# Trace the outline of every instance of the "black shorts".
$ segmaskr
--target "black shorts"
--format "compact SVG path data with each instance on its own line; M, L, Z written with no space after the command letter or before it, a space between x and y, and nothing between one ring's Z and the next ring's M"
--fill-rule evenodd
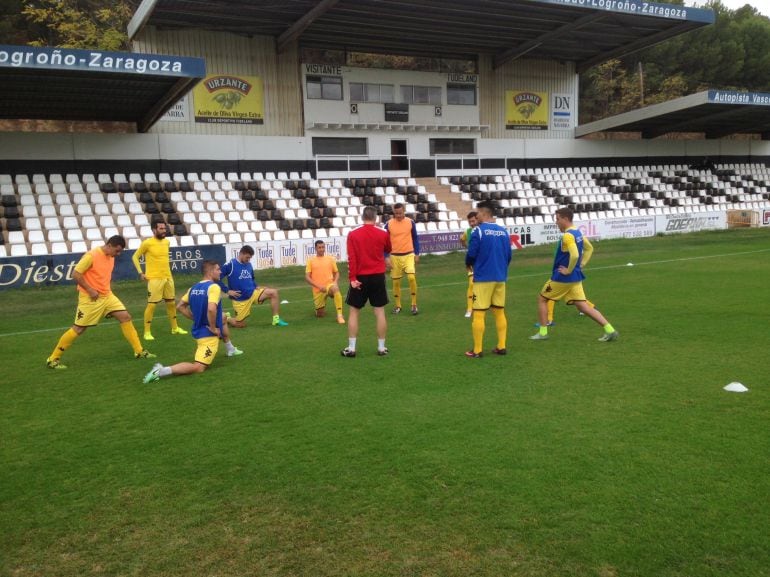
M349 287L346 299L346 304L357 309L361 309L366 305L367 301L374 307L383 307L389 303L386 286L385 273L380 274L360 275L356 278L361 282L361 287L357 289Z

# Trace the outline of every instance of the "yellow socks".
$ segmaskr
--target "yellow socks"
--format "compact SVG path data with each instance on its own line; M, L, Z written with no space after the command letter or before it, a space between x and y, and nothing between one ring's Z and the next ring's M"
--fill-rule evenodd
M178 328L176 312L176 306L174 301L166 301L167 316L168 316L172 332ZM150 328L147 328L148 333ZM145 318L145 323L147 322Z
M144 334L151 334L151 326L154 315L156 305L153 303L148 303L144 312Z
M336 310L338 316L341 316L343 313L343 305L342 296L340 292L338 290L333 297Z
M506 349L507 327L507 320L504 309L500 308L492 308L495 317L497 336L497 349Z
M483 349L483 337L485 330L485 319L486 311L474 310L472 320L473 350L474 353L481 353Z
M64 352L72 345L74 341L78 338L79 334L70 327L61 337L49 358L51 360L59 360Z
M139 339L138 334L131 320L126 322L120 323L120 327L124 337L129 343L133 349L135 354L141 353L143 349Z
M407 277L410 289L411 297L411 304L413 307L417 305L417 285L416 278L414 274L408 274Z
M394 306L397 308L401 308L401 279L393 279L393 292L395 304Z

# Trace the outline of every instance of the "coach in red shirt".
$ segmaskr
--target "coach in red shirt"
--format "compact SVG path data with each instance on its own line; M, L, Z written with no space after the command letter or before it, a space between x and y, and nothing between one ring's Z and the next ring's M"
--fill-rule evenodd
M350 286L345 300L349 307L348 330L349 344L341 352L342 356L355 358L359 323L359 313L368 301L374 309L378 341L377 354L384 357L389 352L385 345L387 324L384 307L389 303L385 280L385 254L392 251L390 237L386 231L376 226L377 213L373 206L366 206L363 210L362 217L363 225L356 228L349 233L347 239L347 248Z

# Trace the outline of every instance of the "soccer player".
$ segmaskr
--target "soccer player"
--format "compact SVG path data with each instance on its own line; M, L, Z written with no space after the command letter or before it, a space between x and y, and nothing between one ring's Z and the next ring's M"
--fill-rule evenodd
M418 315L417 298L416 265L419 261L420 248L415 221L405 216L405 206L401 203L395 203L393 207L393 218L386 223L385 229L389 234L393 251L386 259L386 268L390 269L395 303L393 314L401 313L401 279L406 273L411 295L411 315Z
M474 280L473 291L473 311L472 324L473 348L464 354L470 358L482 358L486 311L491 308L495 317L497 336L497 346L492 350L493 354L506 355L507 321L505 313L506 287L507 276L512 254L510 239L507 230L494 222L494 207L488 200L477 204L477 225L471 233L466 256L466 266L472 267Z
M466 298L467 304L466 309L465 318L472 318L473 300L473 271L472 267L467 267L468 284L466 294ZM467 214L467 219L469 226L464 233L460 234L460 241L463 247L467 249L472 230L477 226L477 211L472 211Z
M389 233L376 226L377 213L373 206L365 206L362 212L363 224L350 232L347 238L347 247L350 284L345 302L349 305L348 330L348 346L340 351L343 357L356 357L356 349L360 310L369 302L374 310L378 343L377 354L382 357L389 353L386 343L387 323L384 308L388 303L388 298L385 277L386 268L385 254L390 253L392 248Z
M227 316L227 323L234 328L244 328L246 324L245 319L250 315L252 306L255 302L260 305L266 300L270 300L272 312L272 325L283 327L289 324L280 318L279 311L280 298L278 290L270 287L258 287L254 277L254 272L250 261L254 254L254 249L248 245L244 245L240 250L237 258L232 259L222 266L220 282L226 281L226 285L222 284L231 300L235 313L235 317Z
M321 317L325 316L327 298L333 298L337 315L337 323L345 324L343 313L342 298L338 284L339 273L336 261L333 256L325 254L325 244L323 240L316 240L314 244L316 255L307 260L305 271L305 279L312 287L314 305L316 317Z
M145 239L133 255L132 260L134 265L142 280L147 282L147 306L144 312L144 331L143 340L148 341L154 340L151 329L152 322L156 306L161 300L165 301L166 309L171 328L171 334L187 335L187 331L178 326L176 313L175 288L170 266L170 256L169 241L167 237L167 225L164 221L159 219L154 222L152 226L153 237ZM143 255L145 260L145 272L142 271L140 260Z
M202 264L203 279L191 287L180 300L177 306L179 312L193 321L192 332L197 344L194 362L182 362L167 367L157 362L142 380L145 384L156 381L163 377L175 375L184 375L204 372L211 364L217 354L220 337L226 337L226 328L223 324L223 318L221 300L221 288L219 284L220 265L214 260L204 260ZM232 353L228 350L228 357L242 352ZM232 345L229 340L225 340L226 345Z
M125 248L126 242L122 236L116 235L109 238L104 246L95 248L84 254L73 271L73 278L77 284L78 300L74 323L60 338L50 356L45 360L49 369L67 369L60 361L63 354L89 327L97 325L101 319L110 316L117 320L124 337L132 347L135 358L154 358L155 355L143 349L130 315L121 301L111 290L111 278L115 261Z
M589 261L593 252L592 245L573 224L573 211L566 206L557 210L555 214L555 221L559 229L563 234L556 248L552 275L542 288L538 298L539 332L531 336L531 340L544 340L548 338L548 301L565 300L567 304L574 304L578 310L604 328L604 335L597 340L604 342L617 340L619 334L600 312L588 304L582 284L584 277L582 269Z

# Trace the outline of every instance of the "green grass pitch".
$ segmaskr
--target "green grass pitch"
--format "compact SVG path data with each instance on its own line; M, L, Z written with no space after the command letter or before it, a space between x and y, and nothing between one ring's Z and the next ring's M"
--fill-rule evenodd
M770 240L767 229L596 242L585 291L621 334L619 342L599 343L600 327L560 303L549 341L533 342L537 292L548 275L553 246L515 252L508 287L508 356L463 357L471 342L470 320L464 318L465 277L461 254L424 257L418 269L420 316L388 315L390 357L377 357L372 312L363 310L358 358L340 357L348 336L332 315L314 319L310 291L299 268L258 273L260 283L280 288L287 328L271 328L268 307L256 308L246 329L233 331L233 342L246 353L230 359L221 354L206 374L140 383L153 361L136 360L112 320L86 332L64 356L68 371L49 371L43 362L73 317L75 298L73 287L2 292L0 416L0 577L98 576L645 577L756 577L770 575L770 456L768 375ZM163 307L158 307L150 349L166 364L193 358L192 337L170 335ZM114 284L141 332L144 289L137 281ZM721 388L734 380L746 384L749 393L727 393ZM485 351L494 347L494 321L488 314ZM179 293L198 279L177 277Z

